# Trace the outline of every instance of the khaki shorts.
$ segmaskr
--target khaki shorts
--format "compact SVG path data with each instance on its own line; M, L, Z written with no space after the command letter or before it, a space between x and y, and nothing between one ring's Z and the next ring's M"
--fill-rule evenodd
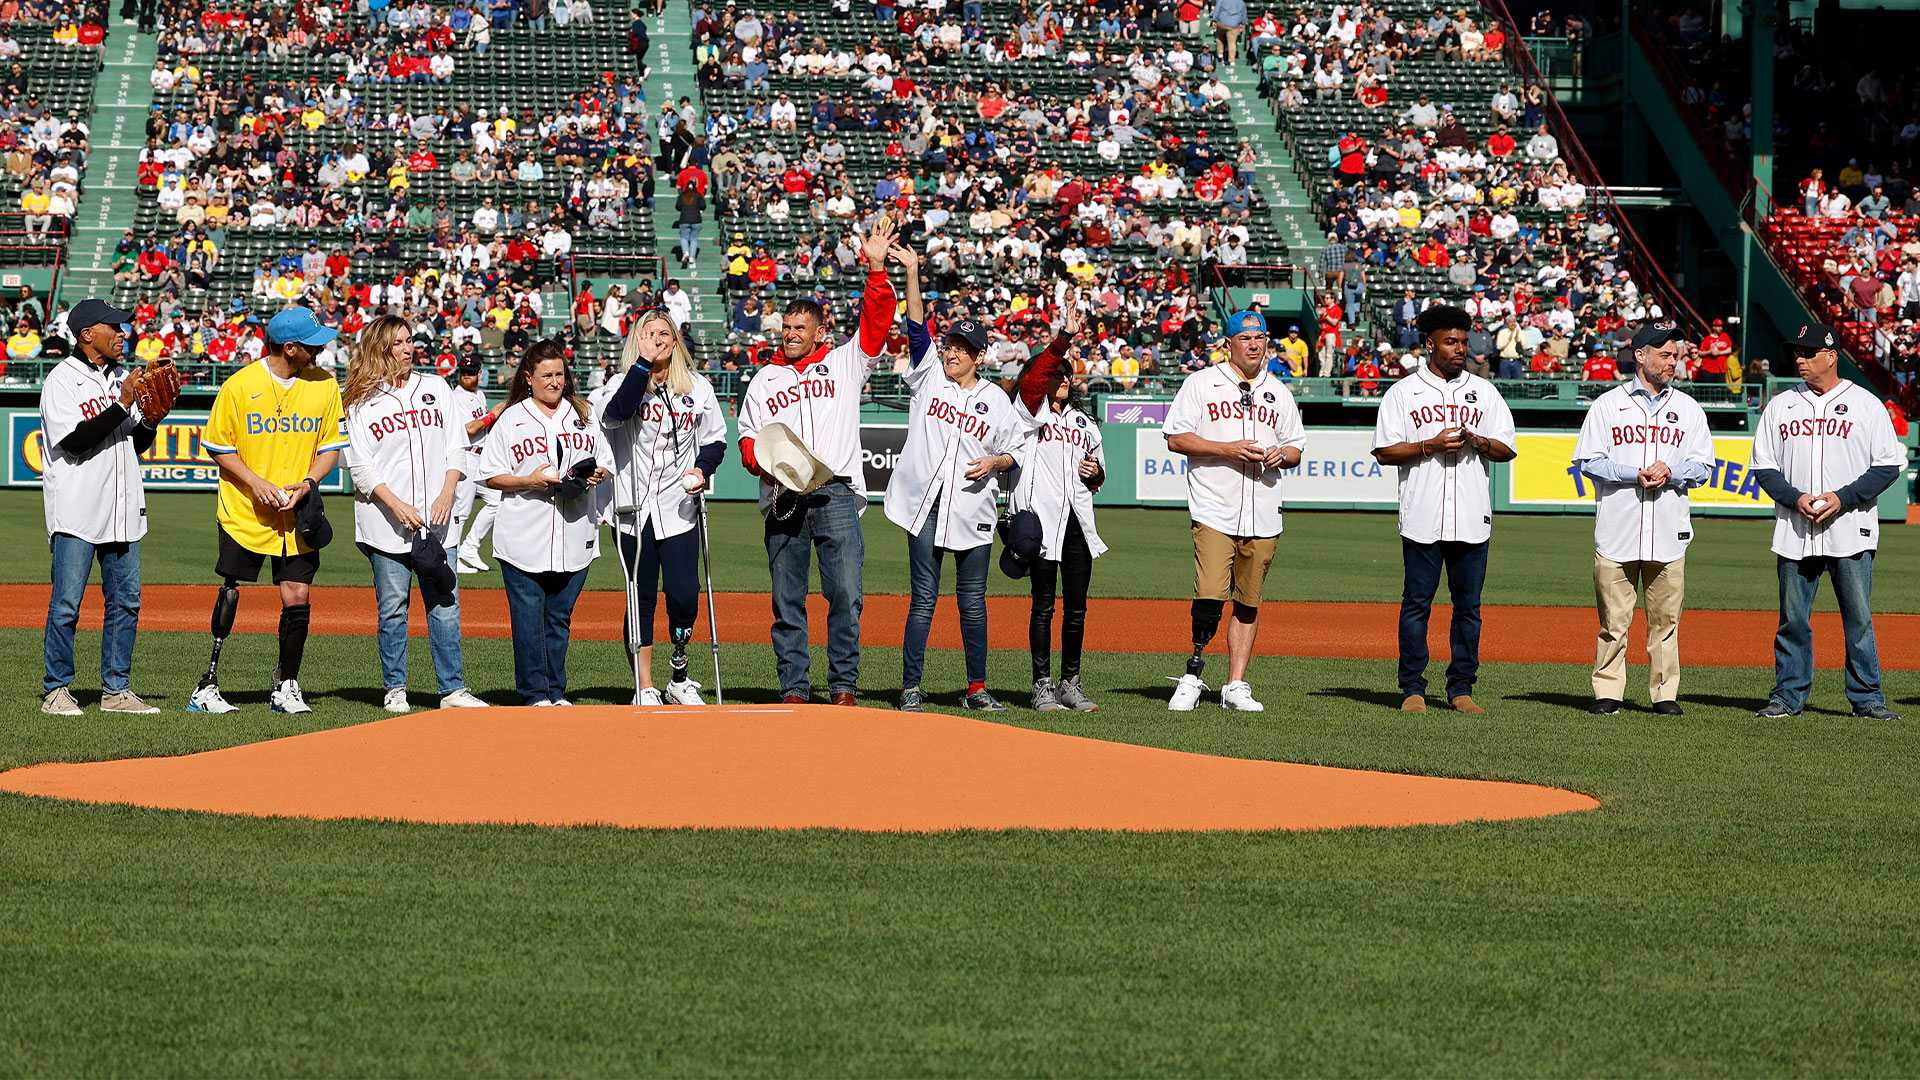
M1245 606L1254 607L1260 605L1266 575L1275 555L1278 538L1234 538L1195 521L1191 524L1195 561L1194 599L1232 600Z

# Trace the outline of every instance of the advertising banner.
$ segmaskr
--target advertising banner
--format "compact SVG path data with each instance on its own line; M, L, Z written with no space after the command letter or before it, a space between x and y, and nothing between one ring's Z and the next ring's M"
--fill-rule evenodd
M1397 504L1397 470L1383 468L1371 457L1371 429L1317 429L1308 431L1307 447L1300 466L1283 474L1282 497L1287 504L1343 504L1393 506ZM1167 452L1164 435L1156 428L1136 431L1136 497L1143 503L1186 503L1186 458Z
M1554 507L1569 509L1590 508L1595 494L1591 483L1571 462L1578 436L1570 433L1519 433L1516 458L1507 468L1510 502L1515 506ZM1688 493L1694 509L1712 508L1770 510L1773 504L1762 491L1750 470L1752 441L1749 435L1727 435L1714 437L1715 455L1708 483Z
M1171 399L1161 398L1149 399L1116 398L1110 397L1102 400L1100 422L1110 424L1160 425L1164 423L1171 405Z
M149 490L216 490L220 470L201 445L201 433L208 415L204 412L175 412L159 425L154 445L140 457L145 487ZM44 464L44 440L38 411L19 410L6 413L9 445L7 475L8 486L40 486ZM332 493L346 490L346 469L337 467L327 477L321 488Z
M907 430L905 424L872 423L862 422L861 427L861 457L867 490L871 499L878 499L884 494L899 456L905 445Z

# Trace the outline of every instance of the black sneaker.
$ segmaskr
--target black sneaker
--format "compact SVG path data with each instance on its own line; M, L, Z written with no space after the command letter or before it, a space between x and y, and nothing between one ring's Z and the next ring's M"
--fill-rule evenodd
M1872 705L1854 709L1854 715L1858 717L1878 720L1895 721L1902 719L1902 716L1883 703L1877 703Z
M1617 713L1622 708L1622 701L1618 699L1597 698L1588 706L1587 710L1590 714L1601 715L1609 715Z
M971 711L999 712L1006 711L1006 706L998 701L986 690L982 689L967 694L963 702L964 707Z
M1684 715L1684 711L1677 701L1664 701L1654 702L1651 707L1652 711L1656 714L1667 716L1679 716Z
M909 687L902 690L898 707L899 711L916 712L923 711L924 698L921 689L917 687Z
M1789 718L1799 715L1799 711L1790 708L1785 704L1777 700L1770 700L1765 706L1756 711L1755 715L1760 718L1776 719Z

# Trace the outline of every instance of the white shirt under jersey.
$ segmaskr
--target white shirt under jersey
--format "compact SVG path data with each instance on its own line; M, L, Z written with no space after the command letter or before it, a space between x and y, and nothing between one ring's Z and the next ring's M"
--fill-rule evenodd
M102 371L78 355L68 355L47 374L40 400L43 469L42 478L45 528L49 536L60 532L94 544L134 542L144 537L147 525L142 474L131 434L138 422L137 406L127 406L128 415L109 437L90 452L76 457L57 445L84 422L106 411L117 401L129 369L116 362Z
M588 399L608 453L604 462L614 475L596 488L602 518L629 535L651 524L655 540L663 540L692 530L697 520L697 498L685 490L681 480L694 463L701 445L725 441L725 419L710 380L695 373L690 394L672 396L662 384L651 387L638 411L621 424L608 423L604 409L626 376L615 378L595 391Z
M1751 468L1778 470L1788 482L1803 493L1815 495L1843 488L1874 466L1904 466L1908 455L1894 432L1888 412L1874 394L1850 380L1844 379L1823 395L1804 385L1774 395L1764 410L1753 441ZM1844 557L1876 549L1880 530L1876 503L1841 512L1824 525L1815 525L1794 508L1776 504L1776 521L1771 550L1788 560L1820 556Z
M1469 447L1398 466L1399 534L1422 545L1441 541L1480 543L1490 539L1492 525L1491 464ZM1516 440L1513 417L1505 401L1490 382L1463 369L1451 381L1443 381L1423 365L1393 384L1383 396L1377 417L1373 448L1428 439L1456 426L1513 447Z
M1095 529L1094 494L1078 471L1080 464L1091 457L1105 469L1104 446L1099 426L1089 416L1070 405L1057 408L1043 401L1043 414L1015 452L1019 465L1009 500L1011 510L1033 510L1042 529L1042 559L1060 562L1069 520L1077 519L1091 556L1096 558L1108 550ZM1025 414L1024 402L1015 402L1015 408Z
M1587 476L1596 488L1595 551L1614 562L1673 562L1683 558L1693 536L1687 490L1707 480L1716 455L1705 413L1691 396L1672 386L1653 396L1637 380L1612 388L1594 401L1585 417L1572 460L1585 471L1597 459L1612 466L1598 468L1610 476ZM1643 489L1636 480L1639 470L1664 461L1672 474L1669 483L1658 489Z
M1230 442L1246 439L1263 448L1288 447L1305 450L1305 431L1300 413L1287 385L1264 367L1251 379L1243 378L1230 362L1222 362L1188 376L1180 385L1162 428L1167 437L1190 432L1208 440ZM1269 468L1260 463L1231 461L1215 457L1190 457L1186 473L1190 519L1232 537L1267 538L1282 533L1281 468Z
M493 549L497 557L524 572L573 572L588 566L596 556L599 527L594 494L590 491L575 499L563 499L556 488L503 491L493 531ZM597 457L600 447L597 424L581 416L564 398L549 417L530 396L504 411L489 432L478 469L481 481L502 475L529 476L544 464L563 478L578 462Z
M860 394L869 373L880 356L863 352L858 333L803 369L784 363L770 363L760 368L751 378L740 406L739 435L751 439L768 423L783 423L836 476L846 477L863 500L867 493L861 456L860 427ZM774 482L762 477L758 504L763 514L769 510L779 489Z
M472 469L460 407L443 377L415 370L401 385L380 387L347 410L348 441L347 460L354 483L355 540L386 553L406 554L415 538L372 493L381 485L429 521L429 509L444 487L447 471ZM452 517L446 522L428 529L444 546Z
M884 511L888 519L912 535L918 535L938 505L933 545L952 551L969 550L992 542L999 488L995 473L973 481L965 478L969 462L981 457L1014 452L1029 427L999 385L983 377L965 389L947 376L936 350L931 349L907 371L904 380L912 393L909 409L908 434L885 491Z

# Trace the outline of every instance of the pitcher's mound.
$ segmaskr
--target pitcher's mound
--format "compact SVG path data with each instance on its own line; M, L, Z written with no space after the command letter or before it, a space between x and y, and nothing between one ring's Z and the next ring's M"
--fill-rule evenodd
M1448 779L1216 757L1060 735L943 714L906 714L878 709L767 705L694 708L506 708L422 713L188 756L35 766L0 774L0 790L92 802L266 816L384 819L434 823L506 823L664 828L830 828L873 831L991 829L1250 830L1437 824L1543 816L1598 807L1588 796L1536 785Z

